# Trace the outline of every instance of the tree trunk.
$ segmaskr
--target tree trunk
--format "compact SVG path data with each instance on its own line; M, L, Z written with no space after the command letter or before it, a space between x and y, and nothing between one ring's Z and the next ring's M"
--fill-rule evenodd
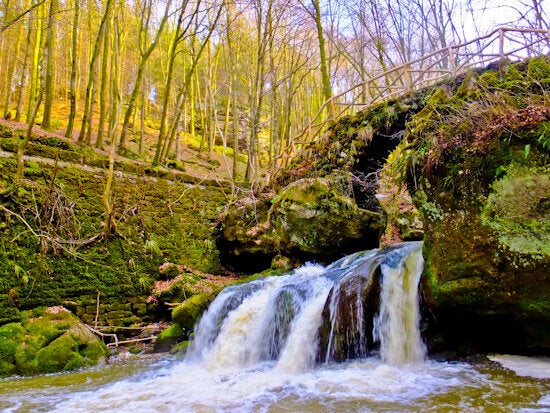
M314 8L314 18L317 31L317 35L319 47L320 65L322 80L322 88L325 101L329 101L332 97L331 77L329 71L328 60L326 54L325 37L324 37L320 5L320 0L311 0ZM327 108L329 117L333 117L334 113L334 105L332 102Z
M31 73L31 84L27 114L26 118L28 124L33 114L34 108L34 102L36 102L40 91L40 85L41 73L40 64L42 59L43 41L42 30L43 32L44 7L41 5L36 7L37 18L36 19L37 23L34 46ZM34 118L36 118L35 114Z
M8 69L6 82L4 108L3 112L4 114L4 118L8 118L11 116L10 111L10 107L14 90L13 78L17 65L17 59L10 59L8 63ZM20 52L20 48L22 35L22 29L21 24L17 30L15 46L12 55L14 56L18 56Z
M100 113L98 122L96 142L95 143L95 147L101 149L103 146L108 105L107 90L109 81L108 74L108 68L110 36L110 25L107 23L105 30L101 66L101 80L99 96Z
M113 0L107 0L104 13L95 40L89 65L89 71L84 105L85 104L80 132L77 140L80 145L84 144L87 128L90 123L91 112L90 110L92 101L93 83L97 73L97 64L100 48L104 34L108 16Z
M67 128L65 134L66 138L73 139L74 122L76 116L78 95L77 88L78 64L77 66L78 43L78 29L80 9L79 0L74 0L73 5L74 9L72 30L71 37L71 67L69 85L69 90L70 110Z
M51 128L51 112L53 103L54 87L54 67L55 35L55 16L58 7L57 0L50 0L50 6L48 18L48 23L46 31L46 42L45 46L46 62L46 66L44 100L44 109L42 123L42 128L48 130Z

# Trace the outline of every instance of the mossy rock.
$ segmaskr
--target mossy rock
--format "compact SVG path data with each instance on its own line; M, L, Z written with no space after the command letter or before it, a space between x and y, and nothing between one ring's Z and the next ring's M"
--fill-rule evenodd
M62 307L52 307L48 308L40 308L22 313L22 323L12 323L0 327L0 358L3 374L15 374L28 375L59 372L94 365L107 356L108 352L103 342L97 337L71 313Z
M173 309L172 314L172 321L188 332L192 331L196 323L208 307L209 303L215 298L214 294L203 293L194 295L178 306Z
M481 351L521 351L550 348L550 335L544 332L550 329L550 233L549 208L550 190L550 150L540 143L541 130L548 121L549 111L541 102L541 88L506 88L512 82L522 82L522 78L541 79L547 76L545 59L530 61L531 69L527 74L525 65L513 65L502 71L495 70L464 81L448 102L442 102L435 106L429 128L407 139L411 144L403 154L408 163L400 172L407 176L408 186L424 223L425 276L423 282L425 302L437 321L438 328L458 342L468 340Z
M247 272L258 272L268 267L272 259L277 253L277 239L268 217L269 210L271 206L269 195L265 195L257 198L245 198L228 207L222 215L218 229L218 235L217 246L221 254L221 259L225 266L229 268Z
M182 357L186 354L188 349L191 342L186 340L187 341L182 341L178 343L177 343L171 348L170 352L178 357Z
M26 331L19 323L10 323L0 327L0 360L4 362L4 363L13 364L15 360L15 355L17 348L19 344L25 337Z
M531 167L515 165L509 167L506 175L493 183L492 190L482 212L482 222L494 230L501 244L506 247L512 252L530 256L534 259L550 255L550 167Z
M37 374L41 372L36 355L37 355L38 349L28 342L25 341L18 346L15 355L15 364L17 368L17 373L21 375L32 375Z
M279 250L288 254L295 254L318 259L329 260L340 254L374 247L378 245L378 240L385 227L385 219L383 214L359 208L351 194L351 179L345 175L338 175L334 174L324 178L308 178L296 181L281 190L275 199L269 213L271 222L276 231Z
M41 373L51 373L83 367L85 364L83 359L78 352L78 343L69 335L64 334L52 342L47 346L39 350L36 355L36 359Z
M170 351L175 344L180 342L185 339L186 335L184 330L182 326L178 323L174 323L159 334L155 340L154 347L154 352L165 352Z

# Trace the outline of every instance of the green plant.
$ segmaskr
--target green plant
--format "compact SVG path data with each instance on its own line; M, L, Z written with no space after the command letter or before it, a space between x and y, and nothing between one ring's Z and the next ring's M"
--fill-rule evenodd
M161 254L161 251L159 245L155 240L150 239L145 241L145 246L144 244L145 252L148 254L152 257L152 256L156 256Z

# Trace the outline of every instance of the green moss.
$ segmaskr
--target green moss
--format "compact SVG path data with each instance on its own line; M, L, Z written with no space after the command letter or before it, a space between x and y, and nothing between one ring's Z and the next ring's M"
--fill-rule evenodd
M523 75L518 69L517 65L513 64L507 66L506 73L506 79L508 79L508 81L521 81L525 80Z
M423 109L419 111L407 125L407 129L409 137L415 137L420 134L423 134L431 129L433 121L437 116L437 108L449 101L448 91L444 88L440 87L433 92L427 101Z
M108 354L108 350L104 343L100 340L86 327L82 323L77 323L70 328L67 333L77 344L79 353L83 358L83 361L88 365L94 365Z
M536 168L516 165L512 165L509 169L507 174L492 185L492 192L482 213L483 223L494 229L502 244L506 246L513 252L530 255L536 259L550 256L550 198L550 168L546 167Z
M35 347L30 344L24 342L18 345L15 355L15 364L17 368L17 373L24 375L32 375L37 374L41 372L36 356L38 351Z
M541 122L533 133L536 140L536 144L543 150L550 155L550 122Z
M174 344L180 342L185 339L186 335L184 330L182 326L178 323L174 323L159 334L155 340L154 346L155 352L165 352L170 350Z
M528 65L527 72L527 76L531 79L537 81L545 80L546 79L550 79L550 66L544 57L537 57L529 60Z
M197 294L189 298L183 303L172 310L172 320L186 331L193 331L194 326L210 303L214 298L213 294L204 293L202 294Z
M17 368L15 364L6 362L2 360L0 360L0 377L13 375L17 373Z
M183 357L186 353L189 346L191 342L189 341L183 341L178 343L177 343L171 348L170 352L174 354L179 357Z
M78 352L78 343L69 335L63 335L52 342L47 346L39 350L36 355L36 359L41 373L50 373L79 368L84 366L85 364L83 359Z
M25 329L18 323L10 323L0 327L0 361L12 364L15 360L15 354L20 341L24 338L25 333Z
M542 297L526 297L522 299L519 303L519 308L524 311L537 314L542 317L547 317L550 312L550 297Z
M56 305L63 301L80 303L81 297L101 295L101 302L123 302L138 299L144 304L158 275L158 267L165 261L184 264L191 268L208 273L219 273L221 269L213 225L225 198L220 189L207 186L193 188L183 182L166 182L137 178L122 178L117 175L115 179L113 197L118 224L117 229L122 236L84 248L74 248L68 243L56 247L49 243L40 243L16 217L0 212L0 292L0 324L19 319L18 308ZM16 185L12 181L16 166L13 159L1 158L0 189L3 205L22 216L35 230L63 240L85 240L102 232L103 210L101 198L105 182L104 175L75 168L60 167L54 174L52 164L27 164L34 172L26 178L40 177L34 181L27 179ZM40 219L42 211L68 211L67 216L54 215L54 221ZM55 196L50 196L50 183L42 178L41 171L47 177L56 176ZM25 270L25 278L13 273L14 264ZM143 240L155 240L155 250L145 248ZM54 340L60 334L52 331L45 335ZM146 321L151 318L152 313L139 314ZM52 200L63 201L57 205L51 205Z
M497 71L488 71L479 76L478 81L479 86L483 88L490 89L499 87L502 83L502 81Z
M0 360L6 363L15 365L15 370L10 368L11 373L17 373L27 375L42 373L48 373L79 368L85 365L94 365L108 353L104 344L95 336L69 312L58 306L50 309L40 308L22 313L22 324L13 323L0 327Z

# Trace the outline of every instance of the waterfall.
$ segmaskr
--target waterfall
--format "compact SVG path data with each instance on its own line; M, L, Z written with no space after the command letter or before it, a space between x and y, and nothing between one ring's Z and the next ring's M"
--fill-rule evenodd
M254 366L260 363L270 363L278 372L299 373L311 369L316 361L328 362L367 357L379 348L382 360L387 364L400 365L423 360L425 351L418 328L419 314L417 288L423 266L420 242L409 242L387 248L353 254L325 267L315 264L308 264L286 275L270 277L227 288L215 299L196 326L195 338L189 349L187 360L202 363L206 368L235 370Z
M420 249L415 249L404 254L396 254L398 259L391 265L386 263L381 265L382 277L382 283L379 315L375 317L373 335L380 340L380 353L382 360L388 364L397 366L415 362L423 361L425 353L425 347L420 336L419 325L418 283L422 272L424 263Z

